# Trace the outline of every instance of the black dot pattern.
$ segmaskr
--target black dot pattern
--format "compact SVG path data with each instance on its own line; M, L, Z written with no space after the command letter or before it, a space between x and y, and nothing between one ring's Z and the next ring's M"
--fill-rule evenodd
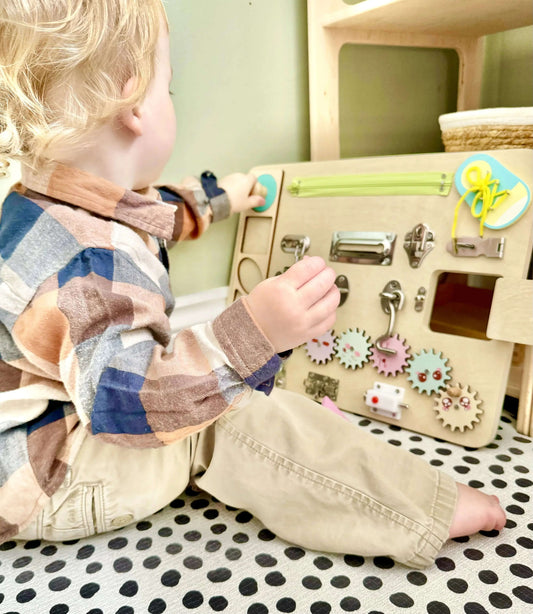
M111 533L60 543L10 541L0 546L0 614L21 614L32 612L47 614L156 614L180 612L264 614L274 613L323 614L353 612L373 614L491 614L498 612L533 612L533 441L514 430L514 417L505 411L495 441L482 450L460 447L351 415L349 419L373 435L417 455L459 480L497 495L507 512L507 526L501 534L495 531L452 540L446 544L432 567L418 571L403 566L384 555L364 558L356 553L335 554L310 551L279 538L246 511L226 506L205 493L189 489L153 517Z

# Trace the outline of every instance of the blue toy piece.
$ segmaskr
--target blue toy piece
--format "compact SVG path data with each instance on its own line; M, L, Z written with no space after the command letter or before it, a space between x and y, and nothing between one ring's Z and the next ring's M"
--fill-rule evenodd
M463 195L470 190L466 195L465 200L471 207L474 203L473 213L479 218L483 204L480 191L475 189L478 182L497 180L497 188L498 192L505 191L509 192L494 209L489 210L483 225L491 229L500 229L509 226L515 222L526 212L531 200L531 196L528 186L514 174L502 165L499 161L488 155L479 153L473 155L463 162L457 171L455 177L456 186L460 194Z
M258 207L252 208L256 212L263 212L267 210L271 207L275 200L277 192L277 184L273 176L269 174L264 174L258 177L258 182L262 185L267 189L267 195L265 198L265 205Z

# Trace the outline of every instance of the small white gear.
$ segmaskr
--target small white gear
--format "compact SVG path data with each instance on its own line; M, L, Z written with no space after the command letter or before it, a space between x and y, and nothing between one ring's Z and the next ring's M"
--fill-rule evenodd
M463 386L459 383L457 384L449 384L445 390L441 391L435 400L434 407L438 419L441 420L444 426L450 428L452 431L459 430L464 433L465 428L473 429L475 424L480 422L479 415L484 412L479 406L482 402L477 397L476 391L471 391L469 386Z
M381 346L386 348L395 350L395 354L390 354L382 352L374 345L371 350L371 359L378 372L388 376L392 375L394 376L402 372L407 365L407 360L410 356L408 350L411 348L406 343L405 339L400 339L398 334L387 338L381 342Z
M422 350L411 357L407 371L409 375L408 379L411 383L412 387L416 389L421 393L425 392L430 396L433 392L437 392L446 387L446 383L450 378L449 372L452 368L445 365L449 360L444 357L440 351L437 355L432 349L428 351Z
M360 331L357 327L355 330L349 329L341 334L337 339L335 349L335 353L341 364L347 368L351 368L355 369L364 365L369 360L371 343L370 342L370 337L366 335L365 331Z
M328 362L333 358L335 351L335 340L334 331L330 330L321 336L307 341L305 345L306 352L309 358L314 362L318 364L324 364Z

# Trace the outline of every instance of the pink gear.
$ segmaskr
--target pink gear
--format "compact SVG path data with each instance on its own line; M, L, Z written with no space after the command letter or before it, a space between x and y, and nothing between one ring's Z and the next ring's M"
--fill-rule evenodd
M378 372L387 376L396 375L402 372L407 365L407 360L410 356L408 350L411 348L406 343L404 339L400 339L398 333L380 342L383 347L396 350L396 354L389 354L379 351L375 345L371 348L371 359Z
M318 364L326 363L332 359L335 349L335 337L332 329L318 338L314 338L306 342L305 346L307 354L312 361Z

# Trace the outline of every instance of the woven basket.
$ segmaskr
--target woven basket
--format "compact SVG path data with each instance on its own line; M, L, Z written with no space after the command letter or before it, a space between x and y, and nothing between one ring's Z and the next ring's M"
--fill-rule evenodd
M439 116L442 138L446 152L491 150L496 149L533 148L533 107L519 107L515 108L485 109L447 114Z

